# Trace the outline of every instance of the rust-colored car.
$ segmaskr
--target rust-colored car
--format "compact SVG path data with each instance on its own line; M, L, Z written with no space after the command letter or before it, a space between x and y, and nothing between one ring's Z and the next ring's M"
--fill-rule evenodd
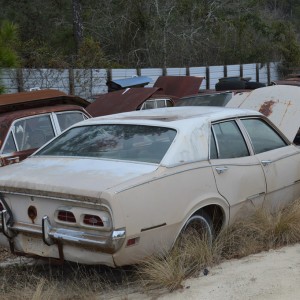
M0 96L0 167L20 161L32 154L35 150L70 126L79 121L81 121L90 117L84 108L90 103L80 97L70 96L58 90L38 90L38 91L15 93L17 94L6 94Z

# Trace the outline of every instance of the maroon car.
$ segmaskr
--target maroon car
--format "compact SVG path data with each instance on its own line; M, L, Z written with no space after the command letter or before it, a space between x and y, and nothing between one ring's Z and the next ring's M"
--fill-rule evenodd
M84 108L90 103L80 97L70 96L58 90L38 90L40 91L25 92L10 94L0 95L0 167L20 161L30 155L38 148L70 126L77 122L81 121L90 117Z

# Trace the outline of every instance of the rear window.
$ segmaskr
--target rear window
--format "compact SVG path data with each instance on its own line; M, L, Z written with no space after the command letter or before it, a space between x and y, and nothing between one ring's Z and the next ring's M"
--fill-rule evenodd
M176 134L176 130L170 128L138 125L91 125L72 128L68 130L38 152L37 156L45 155L50 156L68 156L97 158L123 160L137 161L153 163L160 163L170 146Z

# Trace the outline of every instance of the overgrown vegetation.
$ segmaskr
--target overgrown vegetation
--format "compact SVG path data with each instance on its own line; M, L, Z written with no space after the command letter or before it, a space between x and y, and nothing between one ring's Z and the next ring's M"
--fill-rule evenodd
M1 284L0 289L1 299L108 299L116 297L120 299L127 299L127 295L134 292L155 294L160 293L177 289L182 287L185 279L196 276L222 261L234 258L241 258L248 255L300 242L300 200L275 213L271 213L264 209L258 210L247 218L235 222L221 231L212 244L207 242L205 238L201 240L194 235L184 237L174 246L172 250L150 258L140 265L131 267L114 269L101 266L80 266L68 263L62 266L56 266L48 264L42 264L31 266L21 264L0 269Z
M281 61L285 69L300 66L300 43L299 38L300 2L293 0L278 1L270 0L216 0L212 1L202 0L68 0L61 1L53 0L38 1L10 0L12 1L0 0L0 20L7 20L19 26L21 47L18 48L18 53L22 60L22 67L34 68L85 67L101 68L118 66L127 68L140 67L182 67L231 64Z
M216 238L211 245L207 241L198 239L193 235L184 238L184 242L176 245L169 254L151 257L148 261L139 266L138 272L145 287L150 289L157 288L165 288L171 291L181 287L183 281L189 277L197 275L206 268L217 264L225 260L244 257L248 255L293 244L300 242L300 202L299 200L292 203L283 209L272 213L266 209L261 209L256 211L248 217L243 219L237 220L231 225L223 229Z
M19 57L17 53L17 49L19 40L18 35L18 27L14 24L7 21L3 21L0 25L0 69L2 68L13 67L17 67L19 64ZM4 87L3 87L0 82L0 94L4 92Z

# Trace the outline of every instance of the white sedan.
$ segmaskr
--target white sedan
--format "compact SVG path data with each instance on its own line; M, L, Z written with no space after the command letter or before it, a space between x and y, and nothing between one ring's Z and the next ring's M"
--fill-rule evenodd
M0 245L9 247L14 253L76 262L86 264L101 264L113 267L137 263L154 253L171 248L178 237L186 228L200 226L199 236L205 232L210 238L235 218L244 214L247 209L270 205L277 207L300 196L300 151L262 114L251 110L214 107L176 107L132 112L91 119L78 123L44 146L23 162L2 169L0 178L1 224Z

